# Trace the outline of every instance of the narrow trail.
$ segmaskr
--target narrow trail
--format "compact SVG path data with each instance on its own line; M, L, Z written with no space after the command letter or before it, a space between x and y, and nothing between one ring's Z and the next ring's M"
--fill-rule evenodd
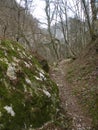
M64 65L63 66L62 61L55 70L55 68L52 69L51 74L52 79L56 82L59 88L61 104L64 109L67 110L68 114L71 116L72 120L73 127L72 130L90 130L91 126L91 120L86 113L84 113L80 104L78 104L77 99L73 93L71 86L67 84L65 80Z

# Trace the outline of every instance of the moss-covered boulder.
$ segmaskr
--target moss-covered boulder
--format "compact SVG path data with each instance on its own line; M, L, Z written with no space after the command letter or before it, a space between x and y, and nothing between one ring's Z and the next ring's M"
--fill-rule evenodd
M59 102L58 89L55 83L51 81L48 75L43 71L38 63L38 61L29 53L19 44L15 42L4 40L0 41L0 130L27 130L31 128L41 127L42 125L48 121L54 120L58 110Z
M37 51L33 52L31 52L36 59L38 59L38 61L42 68L46 73L49 73L49 67L48 63L46 59L40 55L39 55Z

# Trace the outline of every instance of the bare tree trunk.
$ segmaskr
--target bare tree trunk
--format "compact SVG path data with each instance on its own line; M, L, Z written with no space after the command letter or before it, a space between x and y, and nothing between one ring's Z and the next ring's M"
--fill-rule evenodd
M72 57L76 57L75 53L74 52L71 47L69 43L68 16L67 16L67 9L66 9L67 8L67 1L63 1L63 0L61 1L61 5L59 4L59 17L60 17L60 23L61 23L62 32L64 37L65 45L66 45L66 50L68 54ZM65 16L65 21L63 20L63 18ZM62 5L64 5L64 7L62 8ZM64 23L65 22L65 23Z
M85 13L88 25L91 38L93 39L93 33L91 25L90 20L89 14L86 6L85 0L82 0L82 1L84 8L84 13Z
M49 0L45 0L46 4L45 11L47 17L48 29L49 34L52 45L57 58L58 61L59 57L56 46L55 45L55 38L54 38L52 33L51 30L51 23L53 19L54 15L54 10L51 16L50 2Z
M90 2L91 4L92 16L92 25L93 35L93 39L96 39L96 33L95 29L96 29L95 25L97 18L97 12L95 4L95 0L91 0Z
M90 35L92 40L95 40L96 39L95 28L95 24L97 17L97 12L95 4L95 0L90 0L91 7L92 13L92 17L91 15L92 21L90 21L90 19L89 12L88 12L85 0L82 0L83 6L84 6L84 10L88 24L89 28Z

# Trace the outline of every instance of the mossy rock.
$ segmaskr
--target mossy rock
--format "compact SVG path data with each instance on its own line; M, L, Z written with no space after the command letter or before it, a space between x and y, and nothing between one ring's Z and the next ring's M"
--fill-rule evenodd
M48 61L44 59L39 62L41 65L43 70L48 73L49 71L49 66L47 62Z
M37 59L43 70L47 73L49 72L49 66L47 60L45 58L38 54L38 52L36 50L35 52L31 51L31 52L36 59Z
M0 40L0 130L25 130L40 127L45 123L48 121L52 121L55 119L57 112L59 108L59 102L58 89L56 85L43 70L40 66L36 58L35 58L18 43L11 41L6 40L2 40L1 42Z

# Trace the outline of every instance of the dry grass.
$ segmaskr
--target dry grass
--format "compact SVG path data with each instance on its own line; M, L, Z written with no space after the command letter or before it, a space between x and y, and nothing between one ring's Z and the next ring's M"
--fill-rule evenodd
M67 65L67 71L66 78L71 85L72 83L74 94L78 97L79 101L82 105L84 109L84 110L88 111L88 112L93 119L94 130L98 130L98 98L98 38L95 42L91 42L84 51L85 52L82 52L80 57L78 59L71 63Z

